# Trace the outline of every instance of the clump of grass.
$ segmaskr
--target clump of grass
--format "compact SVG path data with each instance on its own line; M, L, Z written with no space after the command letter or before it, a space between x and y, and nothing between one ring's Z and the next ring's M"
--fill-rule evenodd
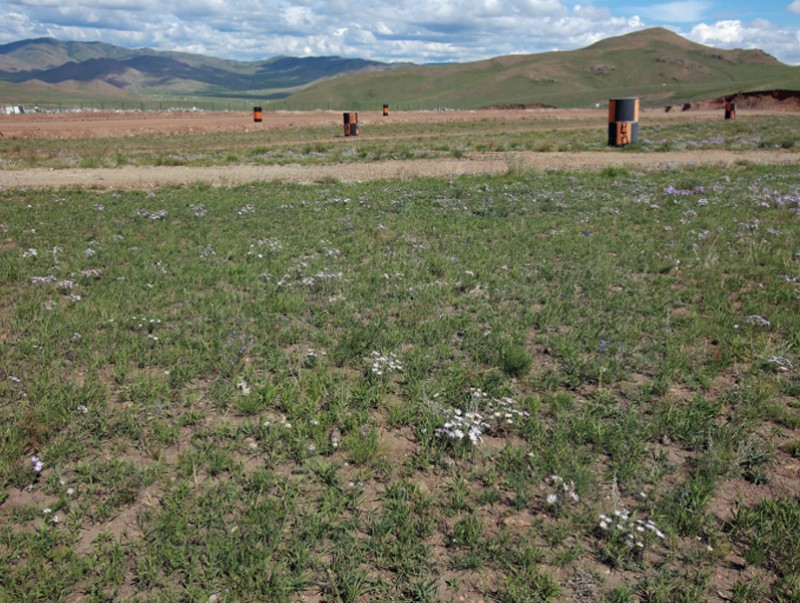
M525 346L511 343L502 347L500 354L500 361L502 369L507 375L518 378L525 376L530 370L532 363L532 359Z

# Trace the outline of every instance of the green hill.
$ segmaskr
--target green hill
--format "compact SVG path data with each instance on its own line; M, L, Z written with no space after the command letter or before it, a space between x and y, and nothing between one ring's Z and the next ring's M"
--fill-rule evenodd
M350 74L311 86L291 96L288 102L358 108L383 103L399 107L406 105L427 107L440 106L460 108L510 104L540 104L564 107L590 106L615 97L640 96L645 104L660 105L686 102L744 91L775 89L800 90L800 67L787 66L760 50L720 50L691 42L665 29L655 28L601 41L583 49L530 55L514 55L461 64L410 67L388 71Z

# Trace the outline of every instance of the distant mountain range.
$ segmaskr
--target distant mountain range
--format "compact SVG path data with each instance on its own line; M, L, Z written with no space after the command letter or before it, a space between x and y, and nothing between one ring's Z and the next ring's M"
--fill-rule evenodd
M64 42L50 38L40 38L0 45L0 81L17 84L40 83L55 85L85 86L89 84L110 93L112 88L131 93L188 94L230 96L245 93L268 92L282 96L318 80L352 72L391 68L390 64L361 59L350 59L333 56L300 58L278 57L262 61L248 62L226 60L186 53L156 51L149 49L129 49L98 42Z
M0 46L0 99L13 96L35 100L42 95L75 98L166 98L180 96L255 99L283 98L298 106L381 105L477 107L516 104L524 105L585 106L615 97L638 96L649 104L671 104L758 90L800 90L800 67L787 66L761 50L721 50L697 44L665 29L653 28L601 41L580 50L504 56L477 62L422 66L333 57L277 57L262 61L243 62L183 53L124 48L98 42L64 42L49 38L26 40Z

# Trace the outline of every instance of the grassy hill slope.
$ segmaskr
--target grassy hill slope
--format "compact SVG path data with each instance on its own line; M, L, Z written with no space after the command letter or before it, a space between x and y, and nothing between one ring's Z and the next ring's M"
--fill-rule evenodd
M760 50L720 50L693 43L665 29L655 28L601 41L581 50L506 56L472 63L405 68L385 72L353 74L320 83L295 94L289 100L296 102L355 106L382 103L436 106L479 107L497 104L546 104L565 107L590 105L614 97L637 95L649 104L669 104L757 89L800 89L800 68L787 66Z

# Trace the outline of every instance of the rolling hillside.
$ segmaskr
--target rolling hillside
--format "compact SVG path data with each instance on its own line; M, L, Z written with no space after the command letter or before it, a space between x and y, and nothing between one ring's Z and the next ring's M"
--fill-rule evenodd
M615 97L640 96L645 104L658 105L680 103L732 94L741 91L781 89L800 90L800 67L787 66L760 50L721 50L693 43L665 29L655 28L607 39L580 50L500 57L472 63L406 68L388 72L352 74L315 85L292 96L293 102L308 102L312 99L333 105L389 103L397 106L410 105L458 107L482 107L501 104L540 104L564 107L587 106Z
M36 102L50 98L72 102L105 99L141 100L186 98L247 99L262 101L279 98L281 107L375 109L386 103L395 108L475 108L496 105L549 105L561 107L587 107L614 97L639 96L646 105L672 105L761 90L800 91L800 67L787 66L760 50L721 50L693 43L663 28L654 28L600 41L581 50L499 57L476 62L428 66L410 66L336 57L278 57L262 61L242 62L190 54L141 49L135 50L99 43L64 42L48 38L22 41L0 46L0 101Z
M239 62L183 53L161 52L148 49L133 50L96 42L91 43L65 42L47 38L17 42L0 46L0 83L37 86L47 85L67 89L104 90L108 95L116 92L127 95L154 94L185 94L231 96L268 92L282 96L320 79L367 69L383 69L390 65L373 61L335 57L313 57L303 58L279 57L257 62Z

